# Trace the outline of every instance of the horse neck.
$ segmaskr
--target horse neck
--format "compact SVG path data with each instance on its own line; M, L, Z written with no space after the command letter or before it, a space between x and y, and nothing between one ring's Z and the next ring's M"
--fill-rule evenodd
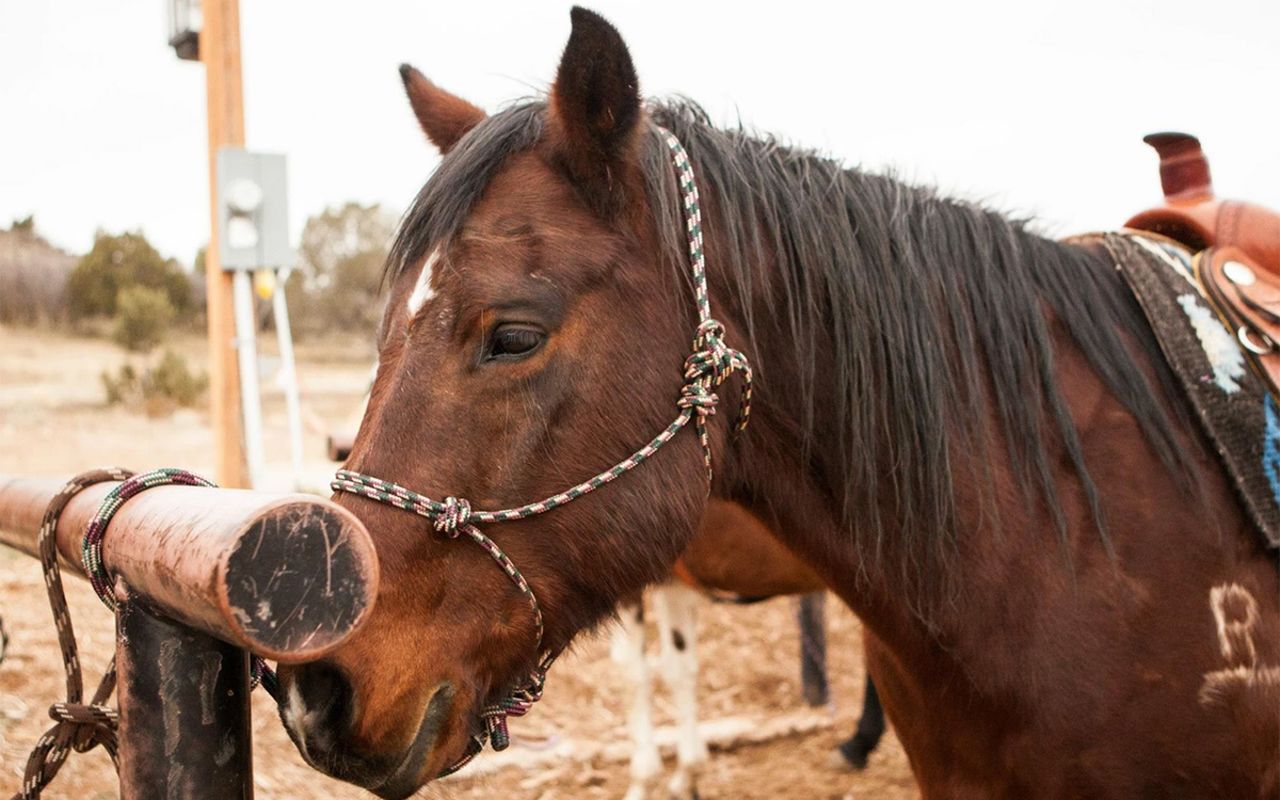
M730 227L716 223L717 204L714 195L706 202L712 216L708 229L709 280L716 310L723 315L733 344L751 342L747 353L761 375L749 429L731 449L718 489L759 516L870 624L887 631L917 630L921 640L947 624L946 600L963 570L912 573L911 565L924 556L909 551L940 546L935 542L904 543L899 537L901 523L887 491L876 501L882 528L872 537L850 524L847 458L868 457L868 453L849 454L839 436L823 420L834 421L839 367L833 332L817 325L811 363L797 363L792 319L783 319L786 306L768 293L779 291L779 265L770 253L750 267L753 297L745 298L731 288L740 277L715 255L726 249L716 233ZM1018 482L1009 463L996 409L979 401L987 417L985 429L992 439L973 451L949 453L957 516L947 538L971 551L991 532L990 513L1005 514L1002 525L1055 527L1052 518L1030 520L1016 489L1002 490ZM1014 500L1009 509L992 509L993 483ZM873 465L886 482L902 479L891 463ZM1063 458L1056 442L1049 442L1045 453L1052 462ZM1091 374L1082 380L1089 395L1100 386L1097 376ZM893 364L876 364L869 371L882 375L892 372ZM884 415L909 413L885 403ZM882 454L892 452L892 447L871 446L868 450ZM1060 346L1074 348L1069 337L1062 333ZM875 403L875 389L867 388L867 402ZM928 605L935 614L922 613Z
M756 276L750 360L761 376L747 431L727 451L727 459L716 467L723 477L716 483L723 496L751 510L861 616L884 618L886 629L900 626L899 610L893 601L892 580L863 558L844 520L841 454L836 437L820 436L807 443L804 432L811 416L821 421L836 395L834 349L830 341L819 341L817 362L809 367L795 363L788 321L778 317L778 304L769 302L765 294L773 288L768 276L776 273L777 263L769 256L750 270ZM727 325L731 345L747 344L748 335L743 297L725 289L734 279L716 259L716 230L722 227L713 223L708 226L709 281L713 294L713 306ZM805 386L817 399L811 406L797 386ZM736 397L730 395L723 407L736 408ZM713 197L707 203L714 215L717 206Z

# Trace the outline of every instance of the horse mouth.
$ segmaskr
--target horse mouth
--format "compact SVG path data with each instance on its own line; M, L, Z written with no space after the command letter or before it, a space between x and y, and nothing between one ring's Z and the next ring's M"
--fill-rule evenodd
M424 712L417 733L398 764L381 783L367 788L383 800L403 800L416 792L423 784L419 777L433 752L433 747L452 707L455 692L450 684L446 683L436 689Z

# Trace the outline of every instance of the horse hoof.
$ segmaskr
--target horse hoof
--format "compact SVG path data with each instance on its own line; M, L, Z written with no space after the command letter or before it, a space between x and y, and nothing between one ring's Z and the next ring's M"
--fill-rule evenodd
M834 771L862 771L866 769L868 761L868 753L861 748L843 745L830 751L828 758L828 767Z
M695 783L677 778L667 787L667 796L668 800L701 800Z

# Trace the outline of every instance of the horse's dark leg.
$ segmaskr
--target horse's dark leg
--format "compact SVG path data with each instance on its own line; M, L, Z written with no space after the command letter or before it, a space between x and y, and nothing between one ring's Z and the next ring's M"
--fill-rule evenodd
M825 606L825 592L817 592L802 596L799 601L797 615L800 634L802 693L806 702L813 707L824 706L829 703L830 696L826 665Z
M850 739L839 746L838 751L847 765L860 771L866 767L869 754L875 749L885 730L884 714L874 683L868 673L865 685L863 709L854 734Z

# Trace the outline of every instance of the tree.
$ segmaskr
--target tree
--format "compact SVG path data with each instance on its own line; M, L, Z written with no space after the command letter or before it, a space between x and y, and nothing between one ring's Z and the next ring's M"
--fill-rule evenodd
M8 230L0 229L0 324L21 324L60 323L66 320L65 289L68 278L77 261L76 257L53 246L37 234L33 218L29 216L23 219L14 221Z
M113 316L117 309L117 299L122 289L132 286L143 286L163 292L176 315L190 314L193 306L191 281L174 259L164 259L139 231L113 235L98 231L91 251L82 257L68 280L67 289L68 310L73 321L98 316Z
M299 249L300 270L289 282L287 288L291 314L296 329L308 332L328 330L371 334L375 330L381 310L379 299L382 271L396 224L396 217L376 204L364 206L354 202L330 209L306 220Z

